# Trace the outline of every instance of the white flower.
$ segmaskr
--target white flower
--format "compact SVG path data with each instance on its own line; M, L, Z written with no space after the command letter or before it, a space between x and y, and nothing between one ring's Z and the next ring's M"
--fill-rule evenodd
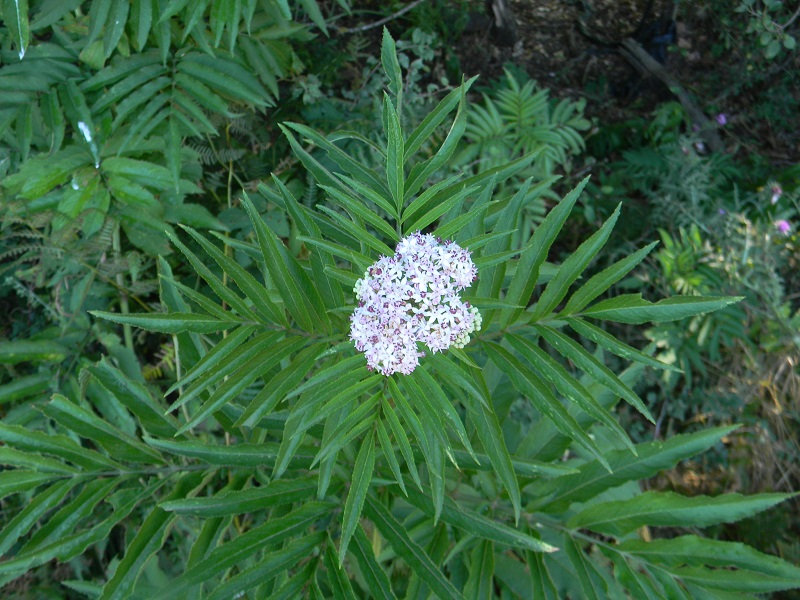
M351 337L357 350L364 352L369 366L386 376L396 372L411 374L424 354L417 349L417 342L422 342L433 352L445 350L451 346L462 347L469 341L471 333L480 329L481 320L477 309L461 301L457 293L471 284L477 276L477 270L468 252L453 242L443 242L430 235L417 232L401 240L393 257L380 257L353 286L359 304L351 317Z

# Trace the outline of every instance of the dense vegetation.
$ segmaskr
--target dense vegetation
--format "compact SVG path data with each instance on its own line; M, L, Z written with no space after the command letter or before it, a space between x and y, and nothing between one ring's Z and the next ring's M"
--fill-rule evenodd
M302 0L3 0L0 33L0 375L0 586L8 598L180 598L746 598L800 588L800 518L795 493L800 483L800 305L796 291L799 157L773 161L759 122L784 119L783 148L797 140L796 15L777 2L699 3L713 17L719 96L703 104L702 123L669 96L652 111L633 101L623 121L592 112L593 82L579 98L547 90L512 62L498 78L463 73L454 49L471 10L479 23L483 2L387 4ZM411 298L390 297L401 310L386 318L377 296L393 294L389 280ZM704 142L711 128L735 141L712 153ZM747 103L767 73L777 93ZM395 254L410 240L427 240L411 258ZM730 75L739 59L752 66L745 77ZM725 97L741 108L737 116L723 111ZM371 335L355 334L357 320Z

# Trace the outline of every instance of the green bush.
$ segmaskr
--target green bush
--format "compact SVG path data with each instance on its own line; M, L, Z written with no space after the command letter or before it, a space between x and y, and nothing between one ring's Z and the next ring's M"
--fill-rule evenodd
M620 209L560 264L544 270L546 259L586 182L566 195L523 242L513 235L532 189L550 186L527 179L515 192L498 193L500 184L532 164L530 154L472 175L442 178L467 127L467 82L450 93L411 131L401 125L403 80L392 38L384 34L381 60L388 82L381 109L384 145L353 133L381 163L364 165L314 129L291 122L282 127L294 153L324 196L313 208L299 201L279 177L241 200L248 217L236 236L182 227L187 235L165 234L186 260L185 275L159 256L160 308L140 313L93 311L94 317L171 337L177 381L161 397L106 359L85 365L77 382L39 407L44 418L0 424L4 521L0 536L0 582L12 585L49 578L36 572L54 559L73 567L64 587L99 598L234 597L490 597L744 597L798 586L800 568L737 543L705 538L697 529L739 520L785 501L791 494L684 496L669 492L642 492L637 482L719 444L736 426L720 427L635 445L612 412L620 397L653 423L653 416L632 389L645 368L671 368L604 331L593 322L662 323L703 314L732 304L736 297L676 296L652 304L636 294L597 299L635 268L653 248L653 243L590 277L580 279L610 237ZM411 374L385 376L369 370L347 333L355 304L353 287L380 255L390 256L398 240L421 229L468 248L480 277L465 297L482 314L482 324L466 348L427 354ZM256 204L273 203L291 225L288 245L267 225ZM430 152L420 151L455 110L446 138ZM6 362L42 355L47 347L17 348ZM606 352L631 362L620 374L605 365Z

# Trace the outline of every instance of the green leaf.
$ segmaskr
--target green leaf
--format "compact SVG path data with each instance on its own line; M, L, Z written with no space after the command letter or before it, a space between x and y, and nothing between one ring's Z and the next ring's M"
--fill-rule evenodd
M386 185L377 175L375 171L365 166L320 134L307 126L291 122L287 122L279 127L292 142L293 138L287 129L287 127L306 137L313 143L327 152L328 156L332 160L348 174L377 192L388 192ZM321 178L317 177L317 173L312 171L316 179L323 184L339 187L339 183L327 169Z
M129 410L136 416L144 429L152 434L168 437L174 435L177 429L177 424L173 418L164 415L163 409L152 398L144 385L130 379L103 358L97 366L91 366L86 369L100 384L104 388L111 393Z
M421 482L409 441L404 429L394 409L388 401L384 400L382 403L382 410L385 421L388 425L404 459L408 468L410 475L417 486L421 488Z
M506 546L538 552L555 552L557 548L498 521L493 520L485 516L460 505L445 497L442 508L441 515L442 520L468 534ZM409 485L408 502L418 508L429 517L434 517L434 504L431 498Z
M234 320L224 321L208 316L191 313L173 313L169 314L155 313L123 314L100 311L87 311L94 316L111 321L118 324L129 325L151 331L172 334L187 332L206 333L212 333L236 327L243 323Z
M485 341L484 346L491 361L509 376L515 388L528 398L534 406L538 410L545 416L565 435L581 444L585 448L608 468L605 457L583 428L575 420L541 380L528 368L501 346Z
M532 312L531 320L536 321L549 314L563 299L566 295L570 286L574 283L589 263L603 247L611 233L618 217L621 205L618 205L615 211L598 231L580 245L564 262L558 269L555 275L548 284L536 304Z
M38 549L46 547L53 543L57 543L63 537L72 534L80 522L92 515L97 504L105 500L122 481L122 478L102 478L89 481L78 494L47 519L19 551L18 555L30 555Z
M411 170L406 182L405 194L406 200L418 192L430 176L442 167L450 158L454 152L464 132L467 120L466 101L465 93L462 91L459 101L458 109L452 125L444 141L434 156L414 166ZM463 184L470 187L474 182L467 180Z
M514 510L515 521L518 522L520 517L521 503L519 484L516 477L512 460L505 443L500 423L491 404L491 400L487 397L484 402L466 401L467 406L471 421L475 427L479 438L497 476L508 493Z
M264 335L250 340L247 339L258 329L254 326L243 326L235 329L217 343L178 381L169 387L165 395L169 395L179 389L184 387L181 398L196 386L187 387L199 378L204 379L201 390L220 380L235 370L237 366L237 361L241 359L247 360L250 356L243 354L253 347L253 355L261 349L258 345L259 339L263 339ZM277 332L267 333L270 344L280 338ZM180 399L171 408L178 406L182 403Z
M162 463L163 459L159 453L105 421L93 413L71 402L59 394L55 394L52 400L42 408L43 413L81 436L99 444L115 459L135 462L156 463Z
M376 420L376 430L382 453L384 458L388 464L396 481L405 495L407 494L404 481L400 470L400 466L398 461L386 427L381 419Z
M658 243L654 242L628 256L593 276L572 295L564 308L558 316L566 316L580 311L589 303L607 290L615 283L624 277L644 259Z
M492 600L494 597L494 586L493 582L494 572L494 544L490 541L484 541L474 549L470 563L469 577L465 586L464 592L467 597L477 600Z
M105 29L103 41L103 48L106 59L111 55L119 42L124 32L125 27L127 23L130 4L129 0L116 0L113 7L109 13L109 17L105 25Z
M403 90L402 79L402 75L398 61L396 47L395 43L386 27L383 30L381 50L381 60L384 71L389 81L389 90L392 95L396 97L400 96ZM398 108L401 103L398 102Z
M405 529L383 505L368 494L364 506L364 513L374 524L377 529L390 544L394 550L409 566L413 573L420 577L440 599L460 600L462 596L450 582L444 576L437 566L418 544L411 539Z
M375 443L373 430L363 438L355 463L350 489L345 504L342 519L342 531L339 549L339 568L343 564L347 548L358 524L372 477L375 459Z
M654 539L648 542L637 540L630 540L620 543L615 549L620 552L631 554L644 561L674 567L687 566L710 566L751 571L755 579L761 574L800 582L800 568L780 558L762 553L747 545L737 542L723 541L699 537L694 535L686 535L669 539Z
M336 424L329 437L327 435L322 441L319 452L311 468L318 463L333 459L338 452L346 445L366 431L377 418L376 408L380 395L376 394L366 401L360 403L354 410L350 410L341 422ZM329 418L326 427L333 421Z
M360 524L354 531L353 540L349 547L350 553L355 557L368 588L372 598L383 600L395 600L388 577L377 561L372 547Z
M218 387L188 421L176 432L180 434L196 426L222 407L226 403L235 398L255 381L269 372L285 358L295 351L306 345L306 338L302 336L294 336L280 341L265 349L259 354L243 364Z
M0 440L13 448L33 452L39 452L64 459L88 470L111 470L121 469L122 465L94 450L82 446L73 439L64 435L49 435L18 426L0 423Z
M383 120L387 127L387 141L386 170L388 187L398 211L402 208L404 196L404 187L405 179L403 167L404 142L398 115L387 94L384 92L383 109Z
M208 600L226 600L232 598L242 597L243 592L256 586L271 581L289 569L301 563L306 558L314 554L314 549L322 543L326 536L325 532L316 532L288 544L282 549L267 553L251 567L243 570L220 585L208 596ZM273 599L277 596L269 596Z
M327 578L331 589L333 598L337 600L357 600L355 594L348 576L348 570L337 564L335 549L332 541L328 538L323 557L324 562L327 574Z
M598 327L583 320L571 317L567 317L565 320L576 333L594 342L606 350L617 356L655 368L677 372L683 372L678 368L667 364L657 360L622 342Z
M600 532L619 536L644 526L703 527L720 523L730 523L749 517L795 496L795 494L760 494L748 496L733 493L712 497L704 496L686 497L670 492L645 492L628 500L614 501L591 505L572 517L568 522L570 528L586 528Z
M268 290L236 262L227 256L200 234L191 228L182 226L203 248L217 263L223 271L234 281L241 291L252 303L255 311L263 316L269 322L281 324L286 324L285 317L282 310L271 299Z
M61 345L56 342L48 341L13 341L3 340L0 344L0 364L16 364L28 361L48 361L61 362L66 356L66 349Z
M529 303L533 289L539 277L539 269L544 262L554 241L561 230L577 199L588 181L586 177L554 207L536 229L530 241L523 251L517 264L515 273L508 288L505 299L508 302L525 306ZM507 229L513 226L512 218L516 218L511 207L521 203L526 194L521 191L509 205L508 212L504 213L505 218L502 226L499 220L497 226L503 229ZM518 309L508 314L504 321L506 325L518 316L522 309ZM555 297L558 291L554 287L549 296ZM553 284L552 279L548 288ZM539 304L543 303L540 297Z
M267 269L283 300L286 308L292 316L304 330L313 332L320 326L326 330L330 330L330 322L323 303L307 273L287 251L284 245L266 225L248 198L245 194L242 201L254 227Z
M280 480L271 482L265 486L221 493L210 497L190 498L183 498L163 501L158 504L163 510L183 515L192 515L204 518L217 517L255 512L271 507L312 499L316 488L316 478L308 477L294 480Z
M236 422L234 426L243 426L254 427L265 413L267 414L274 410L287 394L298 386L301 381L306 377L321 354L327 348L324 343L310 345L298 353L287 367L282 368L278 374L270 380L266 386L256 395Z
M179 456L183 456L197 459L208 464L249 468L267 467L274 463L278 455L278 443L218 445L199 442L183 442L145 438L147 444L162 451ZM313 460L313 453L307 452L295 452L295 460L292 464L293 468L308 468Z
M554 349L588 375L595 381L601 384L625 400L634 407L652 423L655 424L655 420L647 407L635 392L620 379L607 367L575 341L558 331L552 328L535 325L536 330L548 343Z
M45 457L37 453L25 452L6 446L0 446L0 465L10 466L42 472L47 472L61 474L77 474L79 470L56 459Z
M5 555L23 535L27 533L47 512L59 504L74 486L79 483L79 479L70 479L61 482L57 482L38 493L19 511L6 521L0 534L0 555Z
M196 272L207 282L215 294L221 299L226 302L245 319L258 322L258 317L252 310L245 300L236 294L208 268L204 261L202 261L179 240L176 236L168 234L170 241L182 252Z
M429 140L431 136L439 125L443 122L447 115L459 104L460 100L466 93L474 82L478 77L474 76L450 92L439 103L423 120L409 136L405 143L404 161L407 162L412 155L417 152L423 143Z
M606 597L605 590L599 595L594 583L594 578L592 576L593 566L575 540L568 538L565 541L565 551L568 558L572 565L581 589L584 592L582 597L588 600L599 600Z
M644 300L640 294L626 294L602 301L583 311L582 315L594 318L630 324L641 324L651 322L668 322L718 310L743 299L743 297L713 297L681 296L664 299L655 303Z
M533 598L538 598L544 600L558 600L558 595L555 584L549 571L546 564L545 555L528 551L525 555L527 559L526 563L528 567L532 586Z
M145 564L154 554L160 550L171 527L177 516L171 514L156 506L151 511L144 520L132 541L127 544L124 556L117 566L113 576L104 586L100 600L105 600L128 597L133 590L135 584ZM202 473L189 473L183 475L174 485L165 500L184 497L202 483Z
M215 548L207 557L170 582L168 586L152 596L153 600L163 600L172 598L191 589L219 573L234 566L243 564L245 560L263 548L279 544L286 540L301 535L317 521L325 518L335 506L329 503L310 502L278 519L272 519L239 535L232 540Z
M18 48L18 53L20 61L24 58L27 49L30 42L30 30L28 16L28 0L3 0L2 6L3 10L4 22L10 31L12 39Z
M342 192L329 186L320 185L320 187L328 193L331 199L352 214L362 219L374 227L390 239L395 242L399 241L399 237L396 231L387 224L385 220L377 216L374 211L364 206L361 202Z
M555 386L559 393L576 403L585 412L603 424L635 454L636 452L632 441L613 415L600 404L573 375L568 372L563 366L532 342L520 336L509 334L506 338L510 345L520 353L539 373L546 380Z
M728 426L709 429L693 433L673 436L665 441L656 441L636 445L638 456L624 450L612 451L607 454L607 461L611 471L597 461L588 462L578 466L578 473L538 483L534 495L540 499L534 500L535 509L550 512L564 512L572 503L588 501L606 490L619 486L628 481L635 481L647 479L673 467L680 461L704 452L738 428L738 426Z

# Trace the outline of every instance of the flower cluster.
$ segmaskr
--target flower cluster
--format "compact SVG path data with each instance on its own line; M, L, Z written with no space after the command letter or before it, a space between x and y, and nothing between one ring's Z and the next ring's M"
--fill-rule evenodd
M461 349L469 342L470 334L481 327L481 317L476 308L460 299L458 292L471 284L477 276L477 270L468 251L451 241L443 241L430 235L417 232L401 240L393 257L382 257L368 269L363 278L358 280L354 289L359 304L351 317L351 337L357 350L365 353L368 366L386 376L396 372L409 374L415 369L424 353L418 350L416 342L421 341L434 353L454 346Z

